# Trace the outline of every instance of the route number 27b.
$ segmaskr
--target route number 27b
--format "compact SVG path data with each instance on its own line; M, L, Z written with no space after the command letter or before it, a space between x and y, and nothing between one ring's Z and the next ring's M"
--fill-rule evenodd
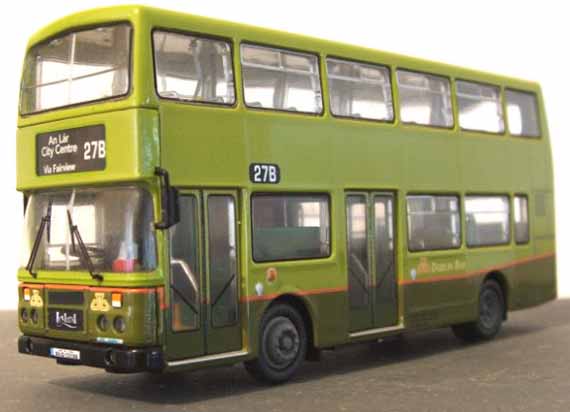
M83 156L84 160L88 160L103 159L106 157L106 149L104 140L96 140L92 141L88 141L84 143L83 147L84 151Z
M262 183L275 184L279 183L280 179L280 171L279 166L275 164L254 163L250 165L250 181L254 183Z

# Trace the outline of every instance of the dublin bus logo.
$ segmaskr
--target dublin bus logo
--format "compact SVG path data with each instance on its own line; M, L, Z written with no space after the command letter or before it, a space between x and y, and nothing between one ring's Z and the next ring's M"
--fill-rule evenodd
M78 325L78 323L77 314L70 315L66 313L60 314L59 310L57 313L56 311L56 326L59 327L66 327L70 329L77 329Z

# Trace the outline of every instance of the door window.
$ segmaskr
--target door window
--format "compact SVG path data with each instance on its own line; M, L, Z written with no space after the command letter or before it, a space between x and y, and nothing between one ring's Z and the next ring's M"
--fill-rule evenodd
M198 238L198 220L197 199L193 196L180 196L180 222L170 229L170 234L172 309L172 330L176 332L199 329L200 319L200 305L199 294L200 286Z
M208 232L209 254L210 286L210 299L212 307L212 323L215 328L235 324L238 316L237 287L237 258L236 235L235 202L233 196L223 195L210 195L208 199Z
M375 254L377 281L379 287L381 286L385 278L393 274L394 268L394 249L393 216L393 202L391 196L376 196L374 205L375 219Z
M347 223L348 253L349 289L350 307L357 308L369 305L369 264L367 238L367 219L366 215L367 207L366 196L352 195L347 197Z

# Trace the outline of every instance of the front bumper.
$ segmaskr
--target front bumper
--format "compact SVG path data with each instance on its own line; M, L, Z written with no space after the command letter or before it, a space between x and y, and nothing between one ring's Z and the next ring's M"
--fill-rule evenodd
M109 372L127 373L149 371L158 372L164 369L165 365L163 354L161 350L155 347L143 348L127 348L104 345L72 342L67 341L26 336L19 337L18 344L18 351L23 354L27 354L54 358L50 354L50 348L56 348L79 351L81 359L77 360L55 358L59 364L82 365L103 368Z

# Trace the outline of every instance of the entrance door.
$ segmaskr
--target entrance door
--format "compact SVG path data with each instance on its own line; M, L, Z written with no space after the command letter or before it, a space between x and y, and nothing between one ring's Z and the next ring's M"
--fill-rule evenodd
M241 329L239 318L239 275L237 221L237 194L232 191L197 191L182 193L180 197L180 222L170 229L170 314L167 318L167 334L168 356L170 360L188 358L238 350L242 348Z
M373 314L371 290L371 278L370 274L371 260L369 254L368 207L368 194L362 193L348 194L346 199L347 229L347 241L348 287L350 314L350 331L357 331L372 328L373 322Z
M389 193L376 193L371 195L373 218L372 224L373 234L374 286L375 290L374 313L375 317L374 326L378 328L396 325L398 312L397 307L397 293L395 251L394 220L394 195Z
M347 260L350 328L352 332L397 325L397 295L395 262L394 209L394 195L390 193L372 192L353 192L346 195L347 233Z

